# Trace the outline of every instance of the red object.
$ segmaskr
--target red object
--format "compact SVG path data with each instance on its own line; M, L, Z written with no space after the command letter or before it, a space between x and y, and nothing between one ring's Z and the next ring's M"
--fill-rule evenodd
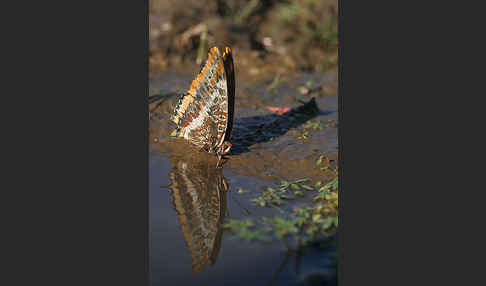
M266 108L270 111L279 115L281 115L289 111L290 111L290 107L277 107L267 106Z

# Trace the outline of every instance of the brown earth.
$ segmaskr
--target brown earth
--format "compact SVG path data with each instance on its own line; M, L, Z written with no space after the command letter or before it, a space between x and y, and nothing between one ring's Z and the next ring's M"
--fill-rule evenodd
M252 0L248 1L238 0L223 1L173 0L151 0L150 5L150 66L151 76L178 69L195 69L202 64L210 47L226 45L232 47L235 63L239 68L240 72L248 76L258 78L266 74L289 74L300 71L335 71L337 67L337 0L308 0L298 1Z

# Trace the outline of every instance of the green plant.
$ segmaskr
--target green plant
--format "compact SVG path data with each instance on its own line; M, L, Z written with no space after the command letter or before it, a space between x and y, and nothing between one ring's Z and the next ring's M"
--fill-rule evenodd
M304 196L303 190L315 193L309 206L295 208L290 211L282 212L280 216L270 217L264 217L256 223L249 219L241 220L229 220L224 226L230 229L236 236L249 241L257 240L266 241L270 241L272 236L281 239L285 237L291 236L297 239L301 243L305 243L319 239L319 237L332 234L338 226L338 178L336 177L323 186L322 181L318 181L311 185L308 178L303 178L291 181L281 180L278 186L278 190L268 186L259 198L252 199L252 202L261 207L270 206L278 206L282 204L282 199L293 199ZM288 195L288 191L292 189L296 197L292 197Z

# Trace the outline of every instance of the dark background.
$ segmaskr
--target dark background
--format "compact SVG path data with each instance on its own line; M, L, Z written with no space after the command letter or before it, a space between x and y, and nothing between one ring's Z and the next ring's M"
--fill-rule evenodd
M20 2L2 11L6 14L3 37L2 134L4 172L2 178L2 285L147 285L147 91L149 64L148 17L148 2L85 1L81 3ZM480 87L472 87L464 63L477 62L461 39L475 39L469 30L483 25L470 25L480 11L456 3L428 6L423 2L348 2L340 7L339 44L341 115L340 124L340 253L339 284L344 285L412 285L417 284L468 285L481 280L480 263L470 261L472 256L480 257L482 250L469 241L482 237L462 233L477 229L468 222L474 203L482 200L458 200L457 192L471 187L461 188L464 162L456 161L461 154L449 156L454 163L448 164L441 160L451 143L450 126L463 128L450 119L450 110L470 111L473 106L463 106L458 100L448 101L446 95L478 94Z

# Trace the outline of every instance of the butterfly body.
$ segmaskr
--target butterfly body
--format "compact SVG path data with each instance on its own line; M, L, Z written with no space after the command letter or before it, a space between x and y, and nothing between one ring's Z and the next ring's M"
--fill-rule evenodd
M215 154L220 157L228 153L231 147L230 141L232 130L234 111L234 107L235 85L233 61L230 48L226 47L222 55L216 46L210 49L206 63L192 83L189 89L180 97L173 114L171 120L177 126L172 135L186 139L204 151Z

